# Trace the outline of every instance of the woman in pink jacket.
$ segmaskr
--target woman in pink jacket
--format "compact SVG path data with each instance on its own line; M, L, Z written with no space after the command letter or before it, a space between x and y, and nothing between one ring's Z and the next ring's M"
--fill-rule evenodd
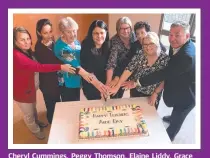
M71 67L71 65L67 64L63 65L57 64L41 64L33 60L31 47L32 43L31 37L29 33L25 28L21 27L15 27L13 30L13 63L14 61L13 70L13 84L14 88L13 95L14 100L15 100L23 113L24 117L24 121L27 126L32 133L39 139L44 139L45 137L44 133L40 130L40 127L45 127L46 125L38 120L36 106L36 99L35 76L35 72L49 72L58 71L60 70L72 73L75 73L75 68Z

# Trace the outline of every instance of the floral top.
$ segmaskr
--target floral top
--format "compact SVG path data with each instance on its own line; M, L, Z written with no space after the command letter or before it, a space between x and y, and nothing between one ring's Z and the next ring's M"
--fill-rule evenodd
M148 61L145 55L141 49L132 59L131 61L126 68L126 70L133 72L130 78L130 80L136 80L142 77L147 76L147 75L156 71L158 71L165 68L167 65L169 60L169 56L162 52L161 51L160 55L154 64L151 66L148 65ZM136 87L137 91L138 91L145 94L150 95L154 92L155 88L159 86L161 82L159 82L159 83L147 86Z
M123 64L123 63L127 58L127 56L130 51L130 49L126 48L123 42L117 34L115 35L114 35L110 41L111 45L110 51L110 55L108 61L106 70L111 69L116 69L114 68L118 67ZM131 36L130 43L133 43L135 40L135 38L133 34Z
M80 56L81 46L79 42L80 41L75 40L74 42L76 47L74 48L76 49L71 48L71 46L62 41L60 37L56 42L54 46L54 50L55 56L65 64L69 64L76 68L80 66ZM63 86L65 83L65 87L70 88L80 88L81 84L81 78L79 75L75 74L71 74L67 72L65 72L59 71L58 73L59 81L59 85Z

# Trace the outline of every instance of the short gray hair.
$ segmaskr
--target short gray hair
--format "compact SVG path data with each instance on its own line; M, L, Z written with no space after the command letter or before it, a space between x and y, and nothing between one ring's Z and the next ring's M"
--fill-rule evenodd
M121 17L121 18L117 20L116 25L116 31L118 32L120 29L121 24L128 24L132 29L132 24L131 20L127 17Z
M190 25L188 23L181 21L177 21L173 23L172 22L171 28L176 27L180 27L178 26L182 27L185 33L190 33Z
M60 20L58 26L59 24L59 30L62 32L67 28L71 27L75 29L78 29L78 25L74 19L70 17L65 17L67 18L63 18Z

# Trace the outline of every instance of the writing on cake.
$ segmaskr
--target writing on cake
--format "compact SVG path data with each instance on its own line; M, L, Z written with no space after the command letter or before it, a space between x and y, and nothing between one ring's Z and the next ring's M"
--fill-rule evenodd
M145 120L143 119L142 110L140 106L132 105L123 105L119 106L113 106L95 107L85 108L81 109L80 113L79 138L81 139L85 139L107 137L127 136L134 135L141 135L148 136L148 132Z

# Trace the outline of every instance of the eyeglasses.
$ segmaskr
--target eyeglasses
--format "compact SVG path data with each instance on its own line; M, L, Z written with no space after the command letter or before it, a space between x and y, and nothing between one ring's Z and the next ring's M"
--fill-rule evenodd
M154 43L150 43L146 44L143 44L143 47L147 47L150 46L150 47L154 45Z
M127 28L120 28L120 31L124 31L132 29L129 27L125 27Z

